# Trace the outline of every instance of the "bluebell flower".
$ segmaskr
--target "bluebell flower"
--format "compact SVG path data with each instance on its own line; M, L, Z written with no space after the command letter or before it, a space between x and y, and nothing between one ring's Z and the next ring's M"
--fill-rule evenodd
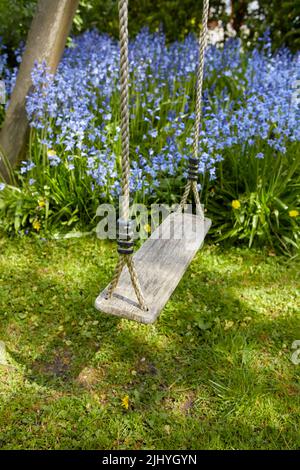
M56 155L52 155L48 153L48 155L49 163L51 167L55 167L59 165L61 163L61 159Z
M20 169L20 172L22 175L27 173L32 170L36 166L34 162L30 161L22 161L22 165Z
M157 129L151 129L150 131L149 129L149 134L152 138L156 138L158 136L158 132Z

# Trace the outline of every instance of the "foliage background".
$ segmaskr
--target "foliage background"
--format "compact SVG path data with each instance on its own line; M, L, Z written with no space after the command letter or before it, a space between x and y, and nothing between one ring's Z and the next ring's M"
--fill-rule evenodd
M297 132L297 111L293 107L293 90L297 80L297 54L293 57L287 49L277 49L285 44L295 51L299 46L299 1L242 1L211 0L211 26L223 24L224 30L230 24L245 42L229 39L223 47L212 51L205 83L204 118L208 138L203 140L202 159L217 185L202 179L202 198L215 223L215 230L218 240L228 239L279 247L290 255L299 250L299 150ZM76 37L70 41L53 86L47 83L47 97L44 93L44 77L37 72L34 82L36 94L28 98L28 110L32 129L28 149L29 164L23 165L18 176L21 188L0 186L0 202L1 224L5 231L23 234L57 228L86 230L93 219L99 200L115 197L118 192L119 161L114 162L115 155L119 156L118 121L118 99L114 86L118 77L117 42L106 35L97 36L96 30L118 36L117 0L81 0L73 28ZM137 200L151 204L152 198L171 203L177 202L176 194L181 194L183 182L178 173L189 151L190 125L185 116L193 100L195 60L197 45L188 33L200 27L202 3L190 0L130 1L130 33L137 38L132 40L132 81L138 85L134 93L136 119L131 119L131 137L137 154L133 161L132 175L141 183L140 170L146 165L148 173L137 193ZM13 85L18 67L10 67L17 58L35 9L36 1L0 0L0 25L2 52L0 65L9 91ZM156 180L160 182L156 193L148 195ZM148 24L151 33L137 33ZM161 28L165 31L167 48L162 34L156 33ZM163 88L165 101L161 103ZM172 69L175 80L170 80ZM169 155L177 156L173 162ZM220 164L213 167L212 160ZM157 114L161 104L161 116ZM154 152L155 157L146 160Z
M246 24L250 31L250 38L255 39L263 33L266 28L271 27L272 42L275 48L286 44L292 51L300 48L300 0L259 0L255 2L248 0L211 0L211 20L220 20L224 27L231 22L238 34L242 35L244 30L242 26ZM180 39L188 32L196 30L201 18L202 2L193 0L141 0L129 2L130 12L130 31L134 35L140 31L141 27L148 25L152 31L162 26L169 40ZM17 47L26 36L35 8L37 0L0 0L0 35L9 47ZM79 9L74 22L74 34L95 27L103 32L107 32L115 36L118 30L117 0L81 0Z

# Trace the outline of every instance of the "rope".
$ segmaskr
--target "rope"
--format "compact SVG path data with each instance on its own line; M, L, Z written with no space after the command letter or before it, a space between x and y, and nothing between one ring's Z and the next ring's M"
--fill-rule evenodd
M193 148L193 158L198 159L200 127L202 112L202 94L203 88L204 66L204 61L205 51L207 46L208 32L209 0L204 0L203 7L202 22L202 26L199 37L199 56L197 72L196 99L194 131ZM180 203L179 210L183 209L192 188L195 199L197 209L199 214L204 220L204 215L200 200L199 194L197 188L197 182L195 181L188 180Z
M121 155L122 177L122 189L121 216L122 220L128 222L129 220L130 191L129 187L130 173L130 149L129 106L129 70L128 47L128 0L119 0L120 45L120 93L121 97L120 101L121 115L121 144L122 150ZM130 254L125 255L121 254L118 261L112 281L107 292L107 298L111 297L118 284L123 268L127 265L133 287L141 309L148 310L139 282L132 255Z
M178 210L181 211L183 210L187 202L188 197L192 188L196 204L196 210L199 216L200 215L204 220L204 216L203 209L201 203L200 198L197 187L197 182L195 181L191 181L189 180L186 185L185 188Z
M129 220L129 185L130 169L129 146L130 141L129 118L129 70L128 47L128 0L119 0L120 42L120 91L121 95L120 97L121 101L120 105L121 111L121 131L122 153L122 157L121 161L122 165L122 196L121 217L125 220Z
M107 298L111 297L117 286L122 272L125 265L127 265L133 287L141 309L147 312L148 308L145 302L138 278L138 277L133 260L133 257L130 255L120 255L115 271L113 278L107 292Z
M208 32L208 24L209 4L209 0L204 0L203 7L202 27L199 38L199 60L197 74L197 83L196 106L196 116L194 128L193 157L196 158L198 157L199 143L199 133L201 121L202 109L202 92L203 88L204 66L204 61L205 51L207 46Z

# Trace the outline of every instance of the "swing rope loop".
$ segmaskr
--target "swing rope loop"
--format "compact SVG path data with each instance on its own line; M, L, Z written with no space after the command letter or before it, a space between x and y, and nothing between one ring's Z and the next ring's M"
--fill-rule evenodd
M118 222L118 248L119 258L112 281L107 292L107 297L110 298L117 286L124 267L127 266L133 287L141 309L148 310L139 281L133 258L133 251L134 241L129 207L130 203L130 138L129 115L129 70L128 47L128 0L119 0L120 45L120 97L121 119L121 144L122 190L121 217ZM183 209L187 201L190 191L192 190L196 203L197 211L204 220L204 216L197 187L197 178L199 162L198 154L199 146L199 136L201 120L202 104L202 96L205 50L207 45L208 27L209 0L204 0L202 24L202 27L199 39L199 60L197 72L196 107L195 115L193 150L193 156L189 160L189 168L188 179L180 205L179 210Z
M130 214L129 210L130 200L130 190L129 186L130 180L130 139L129 116L129 70L128 47L128 0L119 0L120 47L120 89L121 101L120 105L121 111L121 142L122 190L121 217L118 222L118 248L119 258L112 281L107 292L107 297L110 298L117 286L124 266L127 266L139 305L142 310L148 310L140 285L134 263L133 256L133 249L134 243L132 225L132 221L129 220Z
M207 47L208 37L209 0L204 0L203 4L202 25L199 37L199 53L197 73L196 98L193 147L193 157L189 157L188 179L179 207L179 211L183 210L191 190L193 192L196 204L198 214L204 219L204 215L197 187L197 178L199 167L199 147L200 129L202 113L202 96L204 72L204 64L205 52Z

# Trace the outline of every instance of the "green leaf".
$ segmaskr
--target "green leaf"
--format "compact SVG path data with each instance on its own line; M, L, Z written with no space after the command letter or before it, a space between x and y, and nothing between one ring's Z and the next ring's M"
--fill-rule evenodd
M208 322L207 322L203 319L198 319L196 323L196 326L200 329L205 331L206 330L210 329L212 325L212 323Z

